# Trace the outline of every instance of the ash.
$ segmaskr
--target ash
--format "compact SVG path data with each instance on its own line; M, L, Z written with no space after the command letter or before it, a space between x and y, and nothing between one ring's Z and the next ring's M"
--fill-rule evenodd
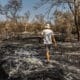
M45 53L45 49L44 45L38 44L40 45L34 44L36 45L30 44L24 44L18 43L20 44L7 43L3 43L0 47L0 75L1 75L0 78L2 80L80 80L80 59L79 61L80 57L80 47L78 43L76 44L71 45L70 43L66 43L62 44L63 43L58 43L58 49L52 48L51 49L51 58L50 63L48 63L46 62ZM76 45L78 46L75 46Z

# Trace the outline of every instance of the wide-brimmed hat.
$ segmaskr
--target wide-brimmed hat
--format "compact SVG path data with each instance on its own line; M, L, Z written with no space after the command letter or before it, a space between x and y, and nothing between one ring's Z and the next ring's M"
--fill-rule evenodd
M50 29L50 27L51 29L50 24L46 24L45 28L48 29Z

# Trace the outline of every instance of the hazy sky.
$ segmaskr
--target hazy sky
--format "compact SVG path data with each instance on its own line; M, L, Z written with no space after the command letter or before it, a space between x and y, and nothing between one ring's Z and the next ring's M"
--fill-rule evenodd
M45 14L47 10L49 5L46 5L45 7L45 5L39 9L37 10L36 10L33 8L39 0L22 0L23 3L22 8L22 9L19 14L22 15L29 10L31 14L30 19L33 19L34 16L38 14ZM9 0L0 0L0 4L5 5L8 1ZM3 19L3 16L0 15L0 18ZM56 9L51 10L54 11ZM61 9L62 9L62 8L61 7ZM52 13L52 12L51 11L51 13Z
M46 11L44 7L43 9L43 7L37 10L36 10L33 8L39 0L22 0L23 3L22 8L20 12L20 15L22 15L29 10L31 14L31 18L35 17L34 16L34 15L39 14L41 14L42 12L42 14ZM8 1L9 0L0 0L0 4L5 5ZM1 14L0 17L2 17Z
M39 1L37 0L22 0L23 4L22 7L22 11L23 13L28 10L32 11L30 10L32 10L34 5L35 5L36 1ZM6 4L9 0L0 0L0 2L2 5Z

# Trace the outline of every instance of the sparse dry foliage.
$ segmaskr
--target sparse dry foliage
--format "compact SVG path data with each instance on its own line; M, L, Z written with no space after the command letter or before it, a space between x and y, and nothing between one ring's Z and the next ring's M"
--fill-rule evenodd
M80 33L79 35L80 30L79 26L80 26L80 2L79 2L80 0L38 0L41 1L37 3L35 7L37 9L41 8L40 7L44 5L49 4L48 8L47 8L48 10L46 14L47 15L48 13L48 16L50 12L54 12L53 13L52 17L50 14L50 16L54 21L53 20L54 24L52 25L52 29L55 29L53 30L57 32L64 33L62 32L69 33L66 35L71 36L68 34L75 33L77 33L78 37L78 41L79 39ZM30 11L27 11L23 14L25 15L20 16L19 13L19 12L23 6L22 5L22 0L8 0L8 3L4 5L4 6L0 4L0 14L5 16L6 17L6 21L4 22L0 22L0 33L4 32L6 27L4 26L7 24L9 24L8 29L11 31L8 33L14 32L15 34L18 33L24 32L26 28L26 31L31 32L37 33L41 31L43 29L46 22L45 19L45 15L41 14L39 14L35 15L35 16L31 22L29 21L30 19L30 15L31 15ZM62 8L64 9L64 7L66 7L65 9L69 10L67 11L59 11L59 7L61 6L65 6ZM54 7L54 9L56 10L52 11ZM66 3L67 7L65 5Z
M79 20L79 16L80 4L80 0L39 0L40 2L34 7L37 9L44 5L49 4L51 6L47 8L49 9L47 13L49 14L53 9L54 7L54 10L56 6L58 8L56 8L57 10L60 6L64 5L62 6L68 5L69 6L64 9L67 9L69 7L69 11L72 12L73 16L74 16L74 20L76 31L78 38L78 40L80 40L80 36L79 31L80 33L79 26L79 22L78 24ZM65 7L63 7L63 8L64 8ZM54 14L54 11L53 12Z
M22 0L8 0L8 3L3 6L4 5L0 5L0 14L5 15L7 19L14 20L12 21L17 21L18 13L20 10L22 6Z

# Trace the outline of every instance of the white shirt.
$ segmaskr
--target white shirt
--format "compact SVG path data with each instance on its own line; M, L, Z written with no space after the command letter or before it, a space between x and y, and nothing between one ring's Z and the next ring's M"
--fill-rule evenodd
M53 31L50 29L44 29L42 32L44 44L52 44L52 39Z

